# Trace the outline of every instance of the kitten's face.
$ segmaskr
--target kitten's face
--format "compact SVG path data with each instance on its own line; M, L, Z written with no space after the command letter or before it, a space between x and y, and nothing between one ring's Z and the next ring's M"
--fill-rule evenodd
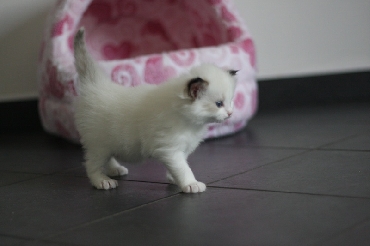
M208 123L221 122L231 117L234 108L233 101L235 86L233 75L235 75L235 71L231 71L229 72L210 65L203 65L192 70L191 74L195 77L188 83L188 88L187 88L189 97L192 98L192 103L190 107L192 116L196 121L201 122Z

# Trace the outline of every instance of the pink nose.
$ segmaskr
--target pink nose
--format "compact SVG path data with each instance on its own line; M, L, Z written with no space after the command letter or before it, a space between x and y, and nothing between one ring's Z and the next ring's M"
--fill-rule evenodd
M232 114L232 112L227 112L229 118Z

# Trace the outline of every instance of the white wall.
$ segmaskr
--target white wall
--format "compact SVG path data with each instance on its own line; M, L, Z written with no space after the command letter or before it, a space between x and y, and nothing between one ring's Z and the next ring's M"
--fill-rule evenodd
M274 78L279 77L302 76L310 74L315 74L364 70L370 70L370 0L236 0L234 1L253 35L256 43L260 78Z
M41 42L41 37L47 12L56 1L54 0L0 0L0 101L15 100L21 100L31 98L36 98L37 94L36 77L37 59Z
M366 70L370 70L370 0L234 0L234 1L253 35L257 46L257 56L259 68L259 78L269 78L299 76L314 74ZM50 6L54 4L57 0L0 0L0 101L17 100L37 97L36 74L36 64L39 46L46 13Z

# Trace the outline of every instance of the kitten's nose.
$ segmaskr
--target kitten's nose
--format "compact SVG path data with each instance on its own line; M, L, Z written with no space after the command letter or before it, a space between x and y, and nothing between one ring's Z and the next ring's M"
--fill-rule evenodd
M231 116L233 112L231 111L227 111L228 117L232 117Z

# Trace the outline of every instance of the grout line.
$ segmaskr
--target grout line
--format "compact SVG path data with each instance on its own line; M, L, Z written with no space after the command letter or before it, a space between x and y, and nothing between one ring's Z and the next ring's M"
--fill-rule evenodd
M26 172L22 171L10 170L0 170L0 172L4 172L18 174L22 174L37 175L48 175L44 173Z
M161 198L147 203L130 208L111 215L102 217L88 222L83 223L79 225L73 226L71 228L61 231L60 232L44 236L39 240L46 240L66 233L70 231L71 231L84 227L109 219L122 215L122 214L137 210L148 205L154 204L163 200L164 200L180 195L180 192L173 194L166 197Z
M330 146L337 143L343 142L348 140L353 139L361 135L358 133L355 134L351 135L336 141L322 145L316 148L317 151L335 151L352 152L370 152L370 150L365 150L347 149L340 149L324 148Z
M50 243L54 245L58 245L62 246L66 245L73 246L79 246L79 244L69 243L68 244L60 242L49 240L42 239L38 238L26 237L14 235L0 233L0 237L1 236L18 240L22 240L23 241L16 244L14 245L19 245L19 246L23 245L27 245L30 243L39 243L41 242Z
M269 190L263 189L243 188L235 187L229 187L215 186L211 185L206 187L221 189L229 189L236 190L251 191L270 192L274 193L293 194L307 195L316 196L333 197L340 198L359 199L364 199L369 200L370 198L370 197L350 196L341 195L329 194L312 193L308 192L304 192L286 191Z
M3 233L0 233L0 236L7 237L15 239L17 239L29 241L35 240L35 238L27 237L20 236Z
M305 150L305 151L292 155L288 157L271 162L265 164L248 170L243 172L232 175L221 179L210 182L209 184L211 184L230 178L261 168L270 165L295 157L301 155L311 152L316 151L334 151L331 149L323 149L323 147L347 140L353 138L357 137L359 134L354 134L336 141L319 146L315 148L295 148L275 147L267 147L267 148L274 149L284 149ZM355 150L353 151L363 152L370 152L368 151ZM340 151L351 151L353 150L337 150ZM230 147L234 147L236 146L228 145ZM248 147L250 146L246 146L244 147ZM257 148L261 148L261 147L257 147ZM266 148L266 147L264 147L262 148ZM219 146L221 145L216 145Z
M43 174L34 174L37 176L33 177L32 177L25 179L17 181L3 185L0 186L0 188L1 188L17 184L28 181L38 179L42 177L43 177L47 176Z
M324 144L317 147L296 147L276 146L259 146L241 145L243 146L237 145L218 143L214 143L213 146L229 148L248 149L266 149L287 150L326 150L347 151L370 152L370 150L366 150L346 149L325 149L326 146L328 146L348 140L359 136L359 134L354 134L336 141Z
M310 150L315 149L317 148L305 147L295 147L277 146L265 146L247 145L237 145L221 143L213 143L213 144L209 146L212 146L228 148L248 149L268 149L287 150Z
M145 180L133 179L126 175L122 176L118 176L112 177L111 178L118 181L127 182L134 182L147 183L156 184L171 185L171 183L163 181L153 181ZM60 173L56 173L55 175L60 176L65 176L79 178L84 178L88 179L89 178L85 175L73 174L62 173L64 172Z
M370 151L370 150L363 150L347 149L317 149L317 151L332 151L347 152L358 152L369 153Z
M175 185L168 182L153 181L141 180L131 179L123 180L122 178L122 181L136 182L145 183L157 184L168 185ZM175 186L177 186L176 184Z
M16 245L20 246L24 245L28 245L30 243L39 245L41 243L47 243L48 245L51 244L55 246L81 246L81 244L69 243L58 242L56 241L41 239L33 239L31 240L27 240L26 242L22 242Z
M50 173L50 175L62 175L67 172L72 171L76 169L76 170L82 168L80 167L84 167L82 165L78 167L69 168L53 172L54 173Z
M263 164L263 165L255 167L256 168L249 169L245 171L235 174L222 178L218 180L213 181L207 184L212 184L216 182L217 182L234 177L239 175L244 174L248 172L253 171L260 168L277 163L278 163L285 160L298 156L314 151L316 149L311 149L309 150L308 150L291 155L287 157Z
M334 141L330 143L325 144L318 147L317 146L317 150L326 150L322 148L324 148L324 147L332 145L338 143L354 138L358 136L359 136L358 132L357 134L354 134L343 138L339 140Z

